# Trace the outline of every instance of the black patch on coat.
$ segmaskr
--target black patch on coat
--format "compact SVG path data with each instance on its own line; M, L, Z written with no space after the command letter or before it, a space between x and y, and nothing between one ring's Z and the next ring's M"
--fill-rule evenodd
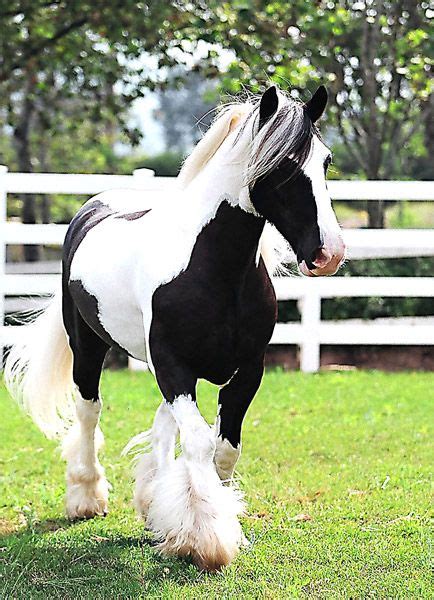
M69 282L68 286L70 294L75 305L86 322L89 326L108 346L120 348L119 344L115 342L104 328L101 323L98 316L99 312L98 300L84 288L81 281L77 280L74 280Z
M96 299L92 304L92 297L83 290L85 297L89 303L87 307L86 320L78 308L65 279L62 283L62 305L64 325L69 338L69 344L73 353L73 379L84 399L96 401L99 396L99 381L103 363L106 354L111 344L110 339L106 338L106 331L103 337L97 325L94 330L89 323L97 313ZM80 282L75 282L71 289L76 293L80 293Z
M242 423L249 406L255 395L261 382L264 368L264 361L262 356L255 360L243 364L236 373L229 383L220 390L218 404L219 402L220 430L219 435L224 439L228 440L235 449L240 442Z
M322 246L323 241L319 231L317 208L311 182L307 176L301 171L292 176L296 168L293 160L287 158L276 169L253 184L250 195L252 203L257 211L274 225L289 243L296 254L298 262L305 260L308 268L314 268L313 262L317 249Z
M213 219L198 236L187 268L170 282L163 285L155 291L152 302L153 314L150 333L150 350L158 382L165 398L170 401L180 394L193 392L197 378L204 378L216 384L225 384L242 363L263 356L273 330L277 314L275 292L261 257L258 268L255 263L259 240L265 221L223 201Z
M124 219L128 221L131 221L136 220L144 216L148 213L149 213L151 209L145 209L147 210L137 211L132 213L120 214L115 216L116 219Z
M69 281L70 269L71 263L77 249L80 244L89 231L94 227L110 216L115 214L113 210L99 200L94 200L83 205L73 218L68 228L63 247L63 257L62 261L64 277Z

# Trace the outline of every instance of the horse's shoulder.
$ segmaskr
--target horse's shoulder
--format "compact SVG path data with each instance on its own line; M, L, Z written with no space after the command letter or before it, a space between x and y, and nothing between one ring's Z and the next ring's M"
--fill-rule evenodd
M251 268L247 274L242 292L242 296L240 304L239 326L239 330L241 349L242 354L247 356L251 355L255 356L264 351L270 340L277 318L277 302L274 288L262 258L260 258L259 264Z
M255 310L260 306L270 314L274 316L277 311L277 302L274 287L262 257L260 256L258 264L251 267L248 271L245 279L243 291L244 301L248 303L248 306Z

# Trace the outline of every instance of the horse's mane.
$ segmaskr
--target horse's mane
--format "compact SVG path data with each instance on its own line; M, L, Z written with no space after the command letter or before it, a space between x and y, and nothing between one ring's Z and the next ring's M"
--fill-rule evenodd
M252 104L247 103L234 103L223 105L218 111L212 123L203 137L197 144L191 153L186 159L178 176L178 182L182 188L186 187L198 174L202 170L217 151L231 131L238 125L242 118L248 115L252 109Z
M292 158L287 168L289 180L299 172L309 155L314 134L319 134L301 104L279 90L279 106L276 112L251 139L249 150L249 161L245 175L245 183L249 186L272 171L286 158ZM208 130L185 161L178 177L179 186L184 189L202 170L218 150L231 131L240 127L234 143L238 142L252 119L259 120L259 112L260 96L250 96L247 101L236 101L221 107ZM260 252L270 273L283 270L283 264L288 261L288 244L273 227L266 227L260 242Z

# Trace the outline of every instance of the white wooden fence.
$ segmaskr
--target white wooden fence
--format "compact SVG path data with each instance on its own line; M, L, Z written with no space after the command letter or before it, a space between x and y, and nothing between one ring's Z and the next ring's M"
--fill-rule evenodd
M434 278L351 277L319 278L286 277L273 279L279 300L298 299L301 316L301 323L277 323L271 344L297 344L300 348L300 366L303 371L310 372L319 370L321 344L399 344L434 345L434 324L377 324L371 321L361 324L357 323L321 321L321 302L322 298L380 296L411 297L434 297ZM173 178L153 177L153 172L146 169L138 169L130 176L71 174L39 174L9 173L6 167L0 166L0 350L20 337L20 326L4 326L5 296L49 294L58 286L59 274L6 274L6 245L11 244L62 244L66 230L65 225L28 225L6 221L7 193L31 193L91 195L107 189L130 188L145 190L149 192L168 192L176 185ZM347 229L343 232L350 259L434 255L434 229L392 230ZM434 182L394 181L330 181L328 185L333 200L434 200Z

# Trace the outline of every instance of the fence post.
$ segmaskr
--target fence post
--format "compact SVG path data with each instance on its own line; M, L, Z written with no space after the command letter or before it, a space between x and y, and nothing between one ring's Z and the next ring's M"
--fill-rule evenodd
M133 175L135 178L139 178L138 180L140 184L140 182L142 178L146 178L155 176L155 171L151 169L145 168L138 168L140 169L136 169L133 171Z
M301 310L302 340L300 346L300 368L302 372L317 372L320 367L320 349L319 330L321 319L321 297L315 289L307 290L301 301Z
M139 186L143 179L146 179L155 176L155 171L145 168L134 169L133 174L134 178L139 182ZM146 363L135 358L129 357L128 360L128 369L135 371L145 371L149 369Z
M0 165L0 369L2 368L3 358L3 352L4 348L1 340L2 334L2 329L5 324L5 291L6 255L5 230L4 224L6 223L7 213L7 189L5 176L8 170L8 166Z

